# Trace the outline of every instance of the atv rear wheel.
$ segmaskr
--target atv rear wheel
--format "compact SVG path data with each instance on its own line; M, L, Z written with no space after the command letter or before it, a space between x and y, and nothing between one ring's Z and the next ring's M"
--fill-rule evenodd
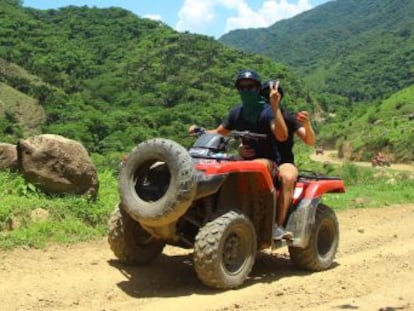
M233 211L229 211L219 216L201 228L195 239L194 252L194 266L199 279L206 285L215 288L227 289L236 287L241 285L247 277L253 266L255 259L257 247L256 235L255 230L251 222L246 216L239 212Z
M319 204L316 211L315 222L312 227L309 242L306 248L289 247L290 256L295 265L301 268L313 271L321 271L330 268L333 262L337 249L339 241L339 227L337 218L333 210L323 204Z
M130 153L120 172L119 179L119 190L122 203L128 213L135 219L146 225L155 227L169 224L175 221L184 214L194 198L196 190L196 184L195 171L192 159L187 150L176 142L166 139L151 139L140 144Z
M117 207L111 215L109 222L109 226L108 241L113 252L120 261L127 264L131 264L144 265L149 263L161 254L164 247L165 243L154 238L147 232L121 208Z

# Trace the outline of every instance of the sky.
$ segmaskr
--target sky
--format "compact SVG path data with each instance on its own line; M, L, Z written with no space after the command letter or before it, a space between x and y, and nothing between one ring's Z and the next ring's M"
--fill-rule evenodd
M267 27L282 19L287 19L331 0L55 0L51 1L41 0L24 0L22 4L26 7L30 7L38 9L54 9L70 5L96 7L102 8L111 7L121 7L128 10L141 17L159 20L180 32L184 31L211 36L217 38L230 31L236 29L248 28Z

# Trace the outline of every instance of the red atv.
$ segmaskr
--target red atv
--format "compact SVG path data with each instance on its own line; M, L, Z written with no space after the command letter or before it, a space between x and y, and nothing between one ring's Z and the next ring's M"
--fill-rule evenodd
M381 167L386 166L388 167L391 166L391 163L386 157L382 156L375 156L377 157L373 157L371 161L371 165L374 167L379 166Z
M193 262L198 277L206 286L225 289L240 286L248 276L254 264L257 251L284 246L288 246L291 258L298 267L314 271L324 270L331 267L338 247L339 235L338 221L334 211L322 203L322 196L329 192L345 192L344 183L340 178L323 176L310 172L300 175L296 187L293 200L285 227L295 235L291 240L273 241L272 234L276 210L277 190L270 174L264 165L256 161L242 160L236 156L227 153L229 144L234 139L262 139L263 135L246 132L234 132L227 137L203 131L189 151L177 143L167 139L151 139L139 144L122 164L119 177L119 189L121 201L111 217L108 241L114 253L123 263L146 264L158 257L166 244L194 249Z

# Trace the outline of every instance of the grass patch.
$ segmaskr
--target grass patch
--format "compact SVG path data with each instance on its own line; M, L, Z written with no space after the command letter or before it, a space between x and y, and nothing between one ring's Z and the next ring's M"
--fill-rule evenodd
M336 209L363 208L387 206L406 203L414 203L414 194L412 190L414 185L411 185L411 189L405 188L406 187L401 188L402 184L390 185L385 186L385 185L378 184L376 185L370 185L365 187L353 185L346 187L346 193L342 194L329 194L324 197L324 203Z
M103 238L107 233L107 222L110 214L119 200L116 177L113 170L104 168L99 165L99 172L100 187L98 197L94 202L85 197L72 195L58 196L48 196L31 184L26 182L20 175L8 172L0 172L0 249L10 249L21 246L26 246L36 248L42 248L51 243L58 244L65 244ZM352 164L346 164L342 166L330 165L324 167L321 163L309 161L309 148L305 149L298 148L297 153L297 161L300 168L313 171L332 176L339 176L344 179L346 187L346 193L342 194L333 193L324 195L323 202L336 210L344 209L377 207L405 203L414 203L414 173L397 172L381 168L359 167ZM48 216L40 221L32 216L33 211L39 209L47 211ZM9 228L11 223L17 226L13 229Z
M49 196L41 192L35 187L27 182L19 175L6 172L0 172L0 248L7 249L24 245L37 248L41 248L50 243L63 244L100 238L105 235L107 228L107 220L115 205L119 199L115 177L111 171L105 171L99 174L100 186L98 198L94 201L82 196L69 195L61 196ZM39 220L33 219L32 212L38 209L48 212L47 219Z
M358 208L364 208L386 206L405 203L414 203L414 197L414 173L404 172L398 172L385 169L358 167L352 164L347 164L337 169L338 175L343 177L346 185L346 192L343 194L329 194L324 197L324 203L337 209Z

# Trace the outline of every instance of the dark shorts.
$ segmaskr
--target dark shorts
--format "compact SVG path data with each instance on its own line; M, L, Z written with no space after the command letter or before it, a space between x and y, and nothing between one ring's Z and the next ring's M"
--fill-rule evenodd
M270 161L271 163L271 175L274 180L277 176L278 172L278 164L274 161Z

